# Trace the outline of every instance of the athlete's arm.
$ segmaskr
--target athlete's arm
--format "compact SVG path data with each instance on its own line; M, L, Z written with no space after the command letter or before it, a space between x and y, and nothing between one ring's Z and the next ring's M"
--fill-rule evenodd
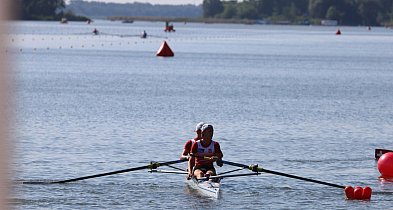
M192 141L188 140L190 141L187 141L185 145L182 153L180 157L180 160L187 160L189 159L189 155L192 145Z
M191 177L193 176L193 169L195 165L195 158L194 156L190 156L188 163L188 176ZM191 148L191 150L190 154L195 154L197 153L197 149L198 147L197 143L194 143Z

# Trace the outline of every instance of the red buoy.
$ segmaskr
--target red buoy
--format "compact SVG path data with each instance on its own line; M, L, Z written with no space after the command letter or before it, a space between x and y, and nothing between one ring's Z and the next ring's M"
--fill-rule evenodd
M371 199L372 191L372 189L370 187L366 186L363 190L363 194L362 199L367 200Z
M383 177L393 177L393 152L390 152L383 154L378 161L378 166L377 164L378 169L382 176Z
M337 35L341 35L341 33L340 29L337 29L336 34Z
M358 186L354 188L354 199L359 200L361 200L363 197L363 188L362 188Z
M351 186L346 186L344 191L345 191L346 198L350 200L354 199L354 188Z
M156 56L170 57L174 56L174 54L170 47L169 46L165 40L159 49L156 54Z

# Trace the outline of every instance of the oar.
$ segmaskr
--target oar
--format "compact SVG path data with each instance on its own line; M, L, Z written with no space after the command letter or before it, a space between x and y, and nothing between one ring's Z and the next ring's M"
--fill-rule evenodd
M372 190L370 187L366 186L365 188L357 187L353 188L352 186L345 186L326 182L308 178L298 176L284 173L270 170L262 168L257 165L250 165L250 166L238 163L236 163L228 161L221 161L225 164L245 168L243 169L248 169L254 172L261 172L273 174L301 180L320 184L338 188L344 189L345 194L347 199L352 200L352 199L359 200L370 200L371 198Z
M153 173L164 173L177 174L181 174L186 175L189 173L185 171L173 171L165 170L161 170L151 169L153 170L149 170L148 172Z
M283 176L295 179L312 182L320 184L338 188L345 189L346 186L344 186L336 184L326 182L312 179L298 176L284 173L270 170L259 167L257 166L259 165L250 165L250 166L238 163L231 162L229 161L224 161L223 159L222 163L230 165L240 167L256 172L261 172L273 174L281 176Z
M30 181L21 182L24 184L59 184L83 180L100 177L129 172L146 169L155 169L159 167L159 166L175 164L178 163L186 161L184 160L173 160L175 161L161 162L151 162L150 164L143 166L132 168L120 170L109 172L92 175L75 178L57 181L42 182L34 181L28 182Z

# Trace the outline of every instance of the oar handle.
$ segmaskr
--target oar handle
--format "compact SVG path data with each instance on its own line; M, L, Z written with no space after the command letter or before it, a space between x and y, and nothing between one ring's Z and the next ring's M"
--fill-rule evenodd
M204 156L197 155L190 153L189 156L194 157L202 158L206 160L210 160L211 158L212 157Z
M237 163L223 160L222 162L225 164L231 165L234 166L243 168L247 169L250 167L248 165Z

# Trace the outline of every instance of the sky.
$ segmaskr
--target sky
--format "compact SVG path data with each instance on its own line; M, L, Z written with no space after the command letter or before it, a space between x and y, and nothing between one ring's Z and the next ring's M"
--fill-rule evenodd
M110 3L108 2L115 3L131 3L138 2L142 3L161 4L168 4L175 5L188 4L192 4L197 5L202 4L203 0L84 0L87 1L92 1L103 2Z

